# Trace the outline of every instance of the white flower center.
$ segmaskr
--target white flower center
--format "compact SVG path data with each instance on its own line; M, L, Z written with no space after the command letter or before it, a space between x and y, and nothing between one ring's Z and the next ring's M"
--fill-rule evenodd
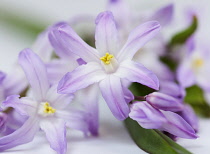
M104 56L100 58L101 62L101 64L102 64L104 68L107 73L112 73L116 71L118 67L118 63L114 56L114 55L107 53L106 52L105 56Z

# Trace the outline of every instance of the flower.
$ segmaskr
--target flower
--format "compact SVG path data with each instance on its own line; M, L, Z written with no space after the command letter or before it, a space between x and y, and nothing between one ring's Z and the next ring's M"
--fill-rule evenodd
M103 97L115 117L120 120L127 118L130 111L128 104L128 101L132 100L132 95L130 91L122 85L122 78L134 82L138 82L154 89L159 89L159 83L157 78L154 74L139 63L134 62L131 60L136 52L153 37L157 34L160 29L159 23L155 21L151 21L141 25L134 29L130 34L127 41L120 51L119 46L117 30L112 13L108 11L99 14L96 20L96 33L95 31L96 46L97 50L87 45L66 23L56 24L51 30L49 38L54 48L58 48L63 54L74 53L88 63L80 66L73 71L66 74L59 83L58 88L58 93L73 93L78 90L86 87L94 83L99 82L99 86ZM124 95L131 96L127 100Z
M132 106L131 107L131 111L129 115L129 117L138 122L143 128L150 129L159 129L159 130L168 132L176 136L189 139L197 138L197 137L194 130L182 117L175 113L170 111L162 111L152 107L151 105L144 101L142 102L134 102Z
M19 55L19 62L23 69L25 73L32 90L33 94L33 98L29 97L25 97L21 98L17 95L12 95L8 97L2 104L2 106L7 107L13 107L18 112L22 115L28 116L28 118L22 126L18 129L12 133L4 137L0 138L0 151L3 151L21 144L27 143L33 140L34 137L37 131L38 132L40 128L44 131L52 149L56 150L60 154L65 154L67 146L66 139L66 126L72 128L80 130L87 134L89 128L85 117L87 116L86 112L78 110L66 108L73 98L73 94L61 95L56 93L57 85L50 86L48 79L46 67L39 57L29 49L24 49Z
M191 47L187 48L190 50L185 54L185 56L181 62L177 70L177 79L181 86L182 86L185 88L189 87L195 84L196 84L201 87L204 91L210 91L210 87L208 83L209 83L210 79L210 72L209 68L210 64L209 60L210 56L208 48L208 46L205 41L200 42L202 41L198 37L193 38L195 39L191 38L190 44L186 44ZM187 81L186 79L187 77Z

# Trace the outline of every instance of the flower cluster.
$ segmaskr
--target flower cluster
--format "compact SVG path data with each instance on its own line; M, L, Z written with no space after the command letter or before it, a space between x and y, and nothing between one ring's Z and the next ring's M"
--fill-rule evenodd
M206 84L209 80L208 59L209 54L199 51L207 51L201 49L201 44L195 44L195 40L189 41L190 47L190 51L185 53L185 58L179 59L180 63L176 73L172 72L164 63L160 61L160 56L164 55L167 48L166 41L160 32L162 26L164 28L169 25L173 14L173 5L171 4L164 7L154 13L140 14L145 18L135 17L124 2L120 0L110 0L107 10L109 11L102 12L95 18L95 48L89 45L76 33L68 22L60 22L53 25L40 34L32 50L28 48L21 51L18 58L18 65L13 69L17 73L12 72L7 74L0 72L0 99L1 103L0 124L0 132L2 137L0 139L0 152L31 141L39 130L44 131L51 148L60 154L66 153L67 145L66 132L67 128L75 129L83 132L85 136L92 135L97 136L99 125L98 109L99 95L100 93L114 116L121 121L129 117L137 122L142 127L148 129L157 129L170 134L176 137L191 139L197 138L198 124L197 118L190 106L184 103L185 94L185 88L197 84L210 93L210 87ZM129 86L133 83L137 83L158 91L142 96L136 96L129 90ZM56 58L51 59L56 53ZM74 98L80 97L79 101ZM145 44L150 41L146 46Z

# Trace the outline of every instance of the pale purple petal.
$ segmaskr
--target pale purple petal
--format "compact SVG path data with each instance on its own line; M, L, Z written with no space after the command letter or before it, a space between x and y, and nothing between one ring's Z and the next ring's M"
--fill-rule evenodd
M60 58L65 59L71 58L74 57L76 58L77 56L71 52L70 52L67 50L61 45L61 41L58 41L57 37L56 36L55 34L54 36L53 29L55 29L59 28L59 26L66 24L68 24L64 22L60 22L58 23L57 23L49 29L49 34L48 34L49 36L48 37L51 44L55 50L55 52Z
M37 104L36 102L24 97L20 99L18 98L21 96L17 95L10 95L12 96L8 96L4 102L2 102L2 107L6 108L7 107L13 107L16 111L22 115L27 115L27 116L31 115L35 116L34 115L36 111Z
M96 47L98 51L99 51L101 56L104 56L107 52L115 55L117 54L119 50L119 46L117 30L115 23L114 18L112 13L108 11L104 12L103 12L98 15L95 22L96 24L95 38L96 42Z
M6 130L6 125L8 118L7 114L2 112L0 112L0 134L3 134Z
M30 84L35 98L39 101L45 99L45 97L46 93L49 88L50 84L49 85L49 80L47 76L47 72L46 68L44 64L38 56L29 49L24 49L19 55L19 63L23 69Z
M87 62L93 61L97 61L100 62L100 58L97 51L84 42L74 31L68 24L64 23L56 25L52 28L50 34L49 33L49 38L53 47L58 51L56 52L65 52L66 55L72 54L72 53L77 55L81 58Z
M163 114L158 110L154 108L146 102L142 101L144 102L134 102L131 107L131 111L129 115L130 118L138 122L143 128L150 129L157 129L161 128L161 127L166 121L166 120Z
M70 108L72 109L64 110L57 110L55 114L56 118L58 118L62 119L66 122L66 126L70 128L75 129L82 131L86 136L88 132L88 124L86 120L88 115L87 114L85 111L77 110Z
M159 83L158 79L154 73L150 71L142 65L143 64L138 63L128 60L123 62L122 62L119 67L115 75L121 78L124 78L132 82L137 82L141 84L145 85L151 88L158 90L159 88Z
M2 83L6 75L6 74L0 71L0 85Z
M86 120L88 124L89 130L92 135L96 136L98 135L99 123L99 109L98 105L99 101L99 95L100 89L99 91L98 85L94 84L82 90L81 91L81 96L80 94L81 99L80 100L83 106L85 112L87 113ZM84 97L87 96L89 97Z
M124 95L124 98L127 103L130 103L133 99L134 101L134 96L132 92L126 87L122 86Z
M48 76L49 77L49 81L51 85L53 84L57 84L67 72L72 71L78 66L77 61L72 59L73 60L69 59L68 60L66 59L53 59L52 61L47 64L46 64Z
M173 97L166 94L165 94L158 92L154 92L146 96L146 101L154 107L158 109L164 110L167 111L171 111L175 112L180 111L184 108L183 103Z
M161 81L160 85L160 89L159 92L166 94L181 100L185 97L185 93L186 93L184 88L173 81Z
M99 84L99 85L102 95L110 109L114 116L119 120L123 120L127 118L130 111L130 110L126 101L124 97L124 94L122 84L119 78L113 75L109 75L111 76L106 77L106 79L102 80Z
M51 148L55 150L58 154L65 154L67 149L66 133L66 129L65 122L63 120L53 119L49 119L47 120L42 120L40 123L40 128L45 132L47 140L49 141Z
M173 18L174 10L174 5L172 4L168 4L168 5L161 8L155 12L154 13L148 20L155 20L159 22L160 22L161 27L162 26L165 26L171 22Z
M180 112L177 113L186 121L190 124L195 131L196 132L197 132L199 127L198 124L198 118L193 110L189 105L185 104L184 109Z
M162 113L163 113L167 120L166 124L165 122L161 129L162 130L166 131L176 136L189 139L193 139L197 138L197 135L196 135L194 130L182 117L177 114L173 112L167 111L162 111Z
M74 95L72 94L58 94L57 91L57 84L55 85L53 85L48 91L46 95L47 101L50 102L50 103L53 108L60 109L65 109L73 99L74 97Z
M21 68L19 64L15 64L15 65L12 70L12 71L7 74L3 83L5 96L20 94L23 90L25 90L28 85L28 82L25 75L23 70ZM15 75L15 79L14 77Z
M82 58L78 58L77 61L78 64L80 65L87 64Z
M90 62L85 65L82 65L78 67L73 71L68 73L63 77L59 83L58 88L58 92L61 93L73 93L78 90L86 87L92 84L100 81L106 77L106 75L100 65L97 65L99 64L94 62Z
M151 22L147 22L135 28L130 34L126 43L121 50L117 56L117 59L120 61L122 61L126 59L132 59L136 52L142 47L158 33L160 29L160 24L158 22L154 21L149 21Z
M193 71L188 65L182 64L181 64L178 69L177 72L177 79L180 85L185 88L192 86L194 83L195 85L195 77Z
M19 145L27 143L33 140L34 137L37 132L38 132L39 128L38 119L37 119L33 117L31 118L30 118L18 129L11 134L8 135L1 138L0 139L0 151L3 151L14 147Z
M44 62L48 62L51 58L53 51L53 49L48 38L49 29L48 31L48 29L44 31L40 34L38 36L35 42L32 47L32 50L36 52Z

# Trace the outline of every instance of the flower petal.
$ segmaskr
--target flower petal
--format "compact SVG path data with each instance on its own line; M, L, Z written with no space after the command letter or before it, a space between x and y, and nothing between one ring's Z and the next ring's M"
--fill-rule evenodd
M123 120L128 117L130 110L126 101L124 97L123 88L121 83L120 78L117 77L113 75L111 75L106 78L107 79L102 80L99 84L100 89L102 93L102 95L110 109L114 116L119 120Z
M48 36L49 30L47 29L40 34L38 36L35 42L32 47L33 51L35 51L40 57L44 62L46 62L50 61L52 53L53 53L53 47L52 47L48 38Z
M0 85L2 83L6 76L6 74L0 71Z
M45 99L46 92L48 91L50 85L49 82L47 75L47 71L46 68L44 64L38 56L29 49L24 49L19 55L19 63L23 69L30 84L34 95L37 100L39 101Z
M1 138L0 139L0 151L3 151L14 147L19 145L27 143L33 140L33 139L35 135L37 131L38 133L39 128L38 119L34 117L30 118L18 129L11 134L8 135Z
M26 116L32 115L33 117L36 111L36 102L28 99L25 97L24 97L20 99L18 98L21 96L17 95L10 95L12 96L8 96L4 102L2 102L2 107L12 107L17 110L16 111L22 115L28 115Z
M177 113L187 122L189 123L187 124L190 124L195 131L196 132L197 132L199 127L198 124L198 119L194 111L189 105L185 105L183 110L180 112Z
M53 47L56 49L57 53L59 52L59 55L72 55L72 53L79 56L81 58L87 62L93 61L97 61L100 62L100 58L97 51L84 42L74 31L67 23L62 23L55 25L51 30L49 36L49 38Z
M120 61L122 61L126 59L132 59L136 52L142 47L159 32L160 28L160 24L158 22L154 21L149 21L151 22L147 22L135 28L130 34L126 43L121 50L117 56L117 59Z
M177 79L181 86L185 88L192 86L195 82L195 77L193 71L189 66L188 66L189 65L184 63L180 65L177 70Z
M173 97L166 94L165 94L158 92L154 92L146 96L146 101L154 107L162 110L169 111L175 111L173 112L181 111L184 107L182 103L183 102L181 102Z
M128 60L123 62L122 62L119 67L115 75L121 78L124 78L132 82L137 82L141 84L145 85L151 88L158 90L159 88L159 83L158 79L154 73L150 71L142 65L143 64L138 63Z
M150 129L157 129L161 128L162 124L166 122L166 120L162 113L158 110L154 108L146 102L144 101L142 102L134 102L131 107L131 111L129 115L129 117L138 122L143 128Z
M65 109L73 99L74 97L74 95L72 94L58 94L57 91L57 84L55 85L53 85L48 91L46 95L47 101L49 101L52 107L56 109Z
M189 139L193 139L197 138L197 135L196 135L194 130L182 117L177 114L173 112L167 111L162 111L162 112L167 119L168 121L163 125L161 129L170 133L176 136Z
M56 116L58 118L62 119L66 122L66 126L70 128L76 129L81 131L85 133L86 135L88 132L88 124L86 120L87 119L87 115L85 111L78 110L74 109L70 108L72 109L64 110L60 110L56 111L55 117Z
M173 17L174 9L174 5L172 4L168 4L168 5L161 8L154 13L149 19L150 20L155 20L159 22L160 22L161 27L162 26L165 26L171 22Z
M69 59L68 60L64 59L53 59L52 61L47 64L46 64L48 76L49 78L50 84L57 84L61 79L67 72L72 71L78 66L77 61L72 59L73 60Z
M106 77L106 75L99 64L94 62L90 62L85 65L82 65L78 67L73 71L68 73L63 77L59 83L58 88L58 92L61 93L73 93L78 90L86 87L92 84L100 81Z
M96 136L98 135L99 123L99 109L98 105L99 101L99 95L100 89L99 91L98 85L94 84L82 90L81 91L81 98L80 100L83 106L85 112L87 113L86 120L87 121L89 130L92 135ZM84 96L88 96L89 97L84 97Z
M12 71L6 75L6 77L3 83L4 88L5 96L15 95L19 94L24 91L27 87L28 86L28 82L25 75L23 70L22 69L19 64L15 64L15 67L13 67ZM15 75L15 79L14 77Z
M184 88L173 81L161 81L160 86L161 84L159 92L169 95L177 99L183 100L184 96L185 98L186 93Z
M130 103L133 99L134 101L134 96L132 92L126 87L122 86L124 95L124 98L127 103Z
M49 141L51 148L55 150L58 154L65 154L67 149L66 132L65 122L63 120L53 119L49 119L45 120L42 120L40 123L40 127L45 133L48 141Z
M103 56L108 52L113 54L116 55L119 49L119 45L118 38L117 29L115 23L114 18L112 13L108 11L104 12L103 12L98 15L95 22L96 24L96 30L95 34L96 46L97 50L99 51L101 56Z

